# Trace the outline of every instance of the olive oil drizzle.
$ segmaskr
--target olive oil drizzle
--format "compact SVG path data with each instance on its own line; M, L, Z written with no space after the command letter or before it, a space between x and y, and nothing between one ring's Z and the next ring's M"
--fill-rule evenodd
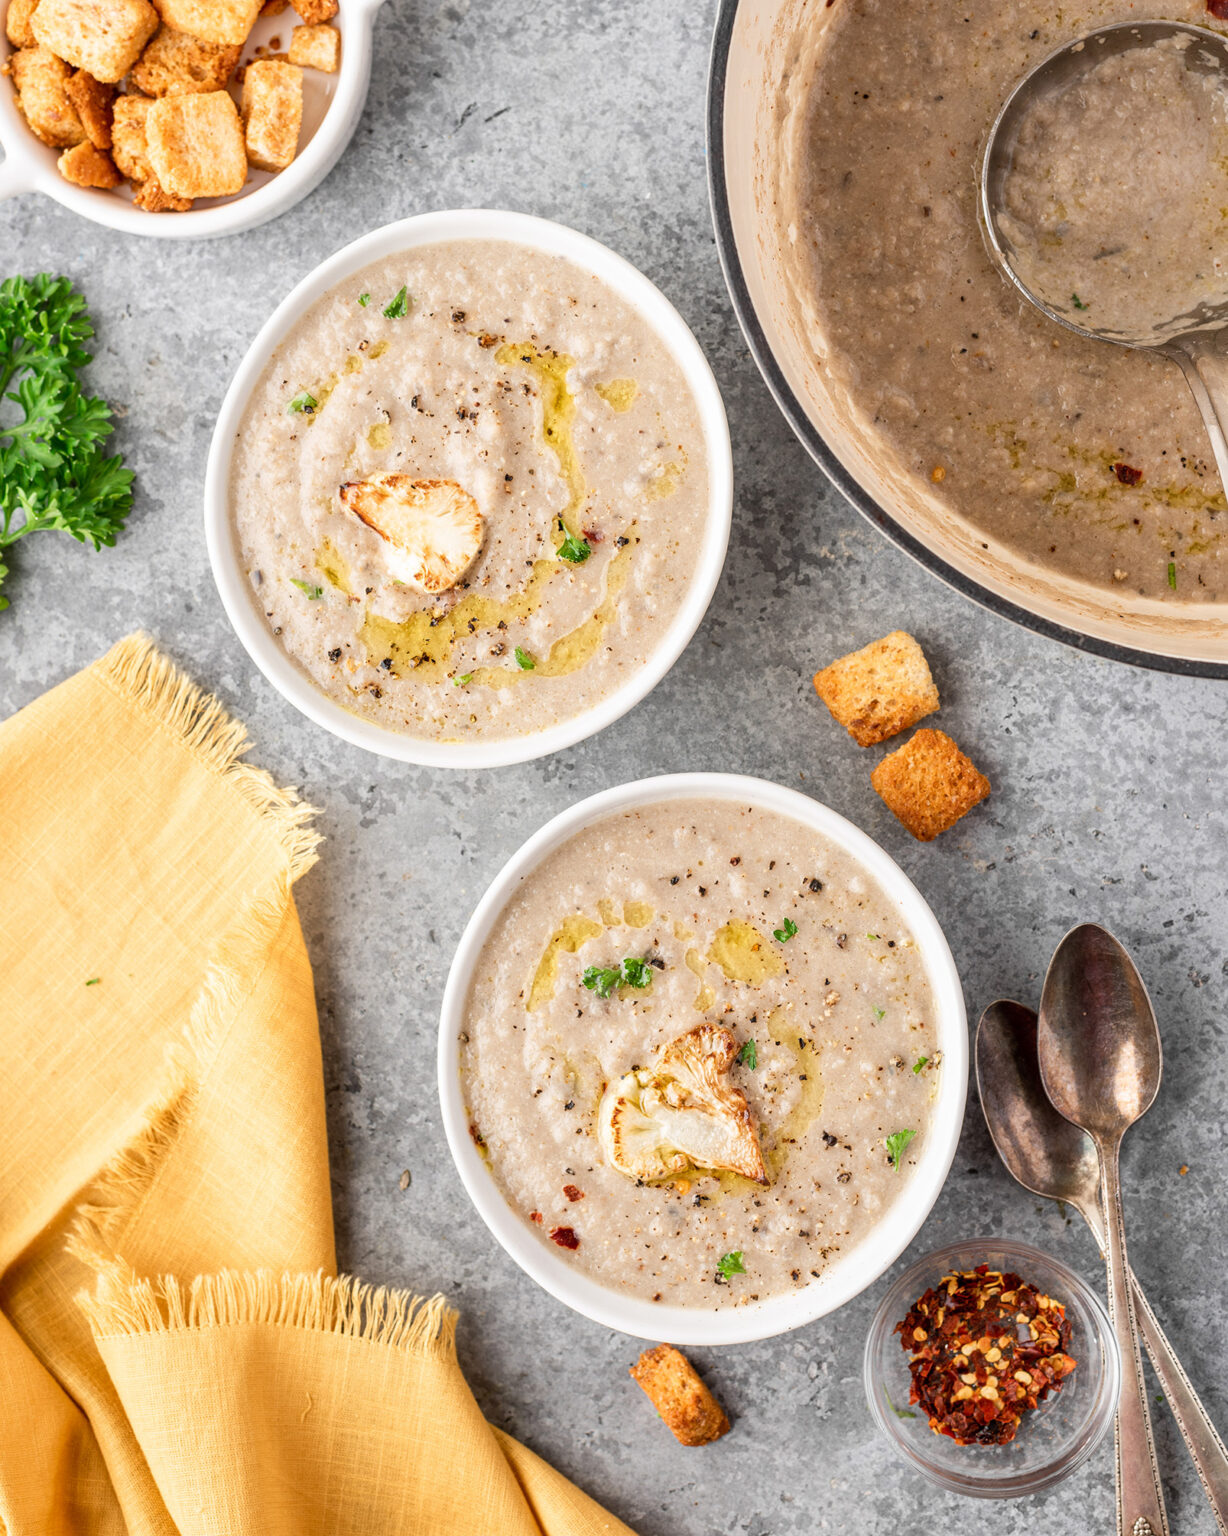
M767 978L781 974L785 963L761 932L750 923L742 920L734 920L717 931L707 957L721 969L729 980L758 986Z
M585 502L587 489L580 460L574 443L575 399L567 383L567 376L575 361L567 355L537 348L533 343L507 343L497 351L496 360L504 366L526 365L536 377L542 409L542 430L545 441L554 454L569 492L568 504L558 516L564 528L556 533L557 544L562 544L564 532L576 538L582 538L580 514Z

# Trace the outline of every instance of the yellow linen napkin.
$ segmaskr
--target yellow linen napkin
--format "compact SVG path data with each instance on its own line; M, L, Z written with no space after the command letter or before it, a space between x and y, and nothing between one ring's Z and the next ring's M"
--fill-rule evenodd
M530 1452L487 1426L455 1363L455 1314L443 1304L336 1278L319 1040L311 976L290 887L317 858L311 808L242 761L244 730L137 635L0 726L0 1536L584 1536L632 1534Z

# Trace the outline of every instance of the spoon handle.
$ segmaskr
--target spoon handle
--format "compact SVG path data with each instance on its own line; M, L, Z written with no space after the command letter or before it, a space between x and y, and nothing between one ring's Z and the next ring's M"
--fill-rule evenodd
M1119 1174L1119 1143L1098 1142L1107 1233L1108 1287L1109 1309L1121 1357L1122 1384L1116 1424L1118 1536L1168 1536L1168 1527L1145 1390L1126 1251Z
M1131 1268L1130 1283L1139 1331L1167 1403L1188 1450L1221 1532L1228 1536L1228 1451L1156 1317L1137 1277ZM1098 1205L1080 1207L1102 1255L1108 1251L1102 1215Z
M1167 1402L1188 1449L1221 1532L1228 1536L1228 1452L1164 1333L1135 1277L1131 1274L1133 1298L1141 1334Z

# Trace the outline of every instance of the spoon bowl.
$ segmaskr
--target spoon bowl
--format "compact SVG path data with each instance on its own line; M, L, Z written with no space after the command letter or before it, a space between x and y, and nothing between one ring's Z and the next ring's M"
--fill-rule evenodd
M1078 334L1137 348L1160 347L1185 334L1218 329L1228 322L1228 277L1222 299L1182 315L1171 316L1132 333L1095 326L1067 293L1048 298L1019 274L1020 250L1012 234L1007 213L1007 187L1029 116L1043 100L1078 87L1086 75L1109 58L1166 44L1185 45L1182 57L1187 70L1221 77L1228 90L1228 39L1206 28L1171 21L1125 22L1099 29L1057 49L1029 72L1008 95L991 129L982 160L980 187L980 208L987 245L996 265L1027 299L1053 320Z
M1040 1196L1064 1202L1079 1211L1102 1241L1103 1231L1099 1216L1099 1171L1096 1150L1089 1136L1055 1110L1045 1094L1038 1062L1036 1013L1017 1003L1004 1000L989 1004L979 1022L975 1043L975 1064L979 1095L991 1138L1006 1168L1023 1187Z
M1061 942L1045 978L1038 1030L1039 1066L1046 1095L1058 1114L1098 1139L1114 1143L1148 1110L1159 1089L1163 1058L1155 1015L1142 978L1125 948L1104 928L1088 924L1073 929Z
M1180 366L1202 416L1223 486L1228 487L1228 267L1219 289L1192 302L1173 315L1131 315L1129 323L1101 329L1090 322L1088 308L1066 284L1060 295L1042 293L1019 272L1027 255L1012 238L1006 189L1029 116L1046 98L1077 88L1087 74L1106 60L1146 48L1176 47L1187 71L1219 77L1228 96L1228 38L1206 28L1169 21L1123 22L1085 35L1051 53L1012 89L991 126L981 163L979 208L982 230L991 259L1024 299L1058 324L1082 336L1163 355ZM1198 282L1187 290L1184 283L1175 291L1198 292Z

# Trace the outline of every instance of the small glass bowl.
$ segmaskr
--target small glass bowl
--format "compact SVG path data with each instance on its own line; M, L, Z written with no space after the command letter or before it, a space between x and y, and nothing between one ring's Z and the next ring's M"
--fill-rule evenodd
M972 1497L1011 1498L1035 1493L1060 1482L1091 1456L1113 1424L1120 1387L1120 1357L1107 1312L1085 1282L1064 1264L1030 1245L983 1237L936 1250L908 1268L889 1289L874 1318L864 1352L864 1383L871 1414L896 1454L936 1485ZM924 1413L909 1406L909 1356L894 1330L920 1296L952 1271L973 1269L978 1265L1019 1274L1022 1280L1064 1304L1072 1329L1070 1352L1078 1363L1074 1372L1037 1409L1025 1413L1014 1440L999 1446L961 1446L930 1428Z

